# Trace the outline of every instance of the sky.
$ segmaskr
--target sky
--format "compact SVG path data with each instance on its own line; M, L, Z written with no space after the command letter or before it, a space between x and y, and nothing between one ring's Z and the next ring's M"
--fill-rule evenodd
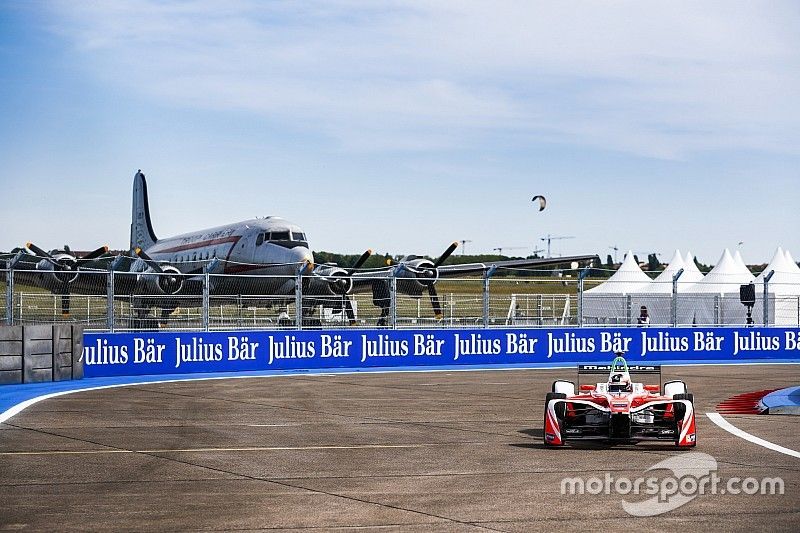
M666 262L676 248L694 253L702 263L715 264L724 248L739 249L747 263L767 263L779 244L800 258L800 10L798 2L520 1L421 0L183 1L128 0L97 2L0 0L0 251L32 241L47 250L69 244L73 249L128 248L132 179L138 168L147 174L154 230L163 237L261 216L280 215L303 227L313 249L355 254L370 248L382 253L439 255L452 241L466 240L465 253L528 254L544 246L543 237L572 237L552 240L552 255L595 254L659 253ZM530 199L546 195L548 207L539 213Z

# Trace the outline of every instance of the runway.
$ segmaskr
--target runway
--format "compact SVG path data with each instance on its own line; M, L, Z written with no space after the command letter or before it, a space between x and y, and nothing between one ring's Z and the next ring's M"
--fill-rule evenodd
M695 396L699 444L694 450L714 457L720 478L782 478L784 495L704 494L667 513L642 519L630 516L621 501L640 502L648 497L630 494L561 494L561 482L565 477L633 479L654 474L646 470L662 460L690 453L665 444L606 447L594 445L545 450L541 436L544 397L554 378L574 378L574 370L532 370L428 372L274 377L153 384L77 393L37 403L0 426L0 530L297 530L362 529L386 531L508 531L602 529L742 531L746 530L797 531L800 527L800 459L741 438L714 424L705 414L726 398L747 391L780 388L800 383L800 365L664 367L664 379L683 378ZM725 415L724 419L742 431L789 450L800 451L800 416Z

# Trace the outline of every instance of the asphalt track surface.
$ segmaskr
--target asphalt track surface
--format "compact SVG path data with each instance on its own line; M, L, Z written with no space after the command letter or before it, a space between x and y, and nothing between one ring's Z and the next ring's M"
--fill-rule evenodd
M359 529L389 531L552 530L655 531L800 531L800 459L748 442L719 428L702 413L713 411L717 403L737 393L800 384L800 365L665 367L664 379L683 378L695 395L699 443L695 450L715 457L720 477L782 477L784 495L701 495L672 511L655 517L633 518L624 511L621 501L644 501L645 495L561 495L563 477L642 477L658 461L688 453L669 445L586 446L546 450L541 437L544 396L555 377L572 377L571 370L462 371L310 376L304 375L143 385L77 393L40 402L0 425L0 530L152 531L157 530L312 530ZM744 431L793 450L800 450L800 416L725 416L728 421Z

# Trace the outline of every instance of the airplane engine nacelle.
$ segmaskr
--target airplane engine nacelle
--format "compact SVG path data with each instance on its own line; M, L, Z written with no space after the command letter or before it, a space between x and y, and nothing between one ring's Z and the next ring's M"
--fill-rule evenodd
M73 282L78 278L77 262L76 258L69 254L62 253L53 255L53 260L41 260L36 265L36 271L40 273L39 284L44 288L51 290L61 290L64 286Z
M334 265L320 265L314 269L312 276L307 287L304 287L304 293L311 295L324 296L339 296L348 294L352 291L353 283L349 273L344 269Z
M399 264L403 267L395 274L397 281L397 287L398 291L413 297L421 297L424 290L438 281L439 272L431 260L423 259L414 259L409 261L403 261Z
M179 292L183 286L183 276L177 268L168 265L160 267L163 272L159 273L148 267L143 273L138 276L137 285L137 292L144 294L152 294L173 295Z

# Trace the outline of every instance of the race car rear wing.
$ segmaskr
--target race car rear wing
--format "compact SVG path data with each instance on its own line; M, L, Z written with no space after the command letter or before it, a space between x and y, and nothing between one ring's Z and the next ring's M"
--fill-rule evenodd
M578 381L577 385L580 389L581 380L581 376L590 375L608 377L612 369L613 364L578 364ZM661 365L628 365L627 368L632 380L634 380L634 376L641 375L658 375L658 383L660 388L662 383L661 370Z

